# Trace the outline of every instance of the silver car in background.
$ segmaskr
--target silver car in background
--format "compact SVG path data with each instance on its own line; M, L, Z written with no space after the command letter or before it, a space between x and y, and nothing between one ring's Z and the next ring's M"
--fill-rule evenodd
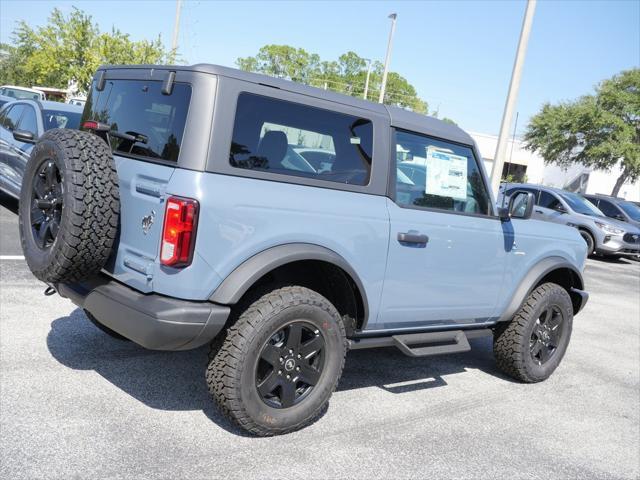
M579 194L555 188L531 184L510 184L502 184L498 204L502 202L504 197L508 198L517 191L524 191L533 193L536 201L532 217L540 220L563 224L578 229L588 246L589 254L596 254L609 257L636 256L640 255L640 229L634 225L617 220L608 217L594 205Z

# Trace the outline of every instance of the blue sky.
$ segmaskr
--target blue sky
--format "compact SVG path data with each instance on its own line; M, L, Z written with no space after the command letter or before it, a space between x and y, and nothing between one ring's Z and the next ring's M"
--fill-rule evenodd
M342 53L352 50L365 57L383 61L390 23L386 15L396 11L398 18L391 68L407 78L430 105L430 110L439 109L440 115L455 119L464 129L493 134L498 132L525 6L525 1L478 1L351 2L347 1L311 2L239 1L233 2L183 1L179 52L188 63L206 62L234 66L235 58L255 54L261 46L270 43L294 45L319 54L324 59L336 59ZM622 70L640 66L640 1L541 1L536 10L517 107L520 116L518 131L522 131L527 119L544 103L570 99L589 92L596 83ZM0 0L0 41L9 42L16 21L23 20L33 26L43 24L52 8L56 6L66 12L74 5L90 13L103 31L115 26L135 39L151 38L160 33L168 47L171 41L175 1L48 1Z

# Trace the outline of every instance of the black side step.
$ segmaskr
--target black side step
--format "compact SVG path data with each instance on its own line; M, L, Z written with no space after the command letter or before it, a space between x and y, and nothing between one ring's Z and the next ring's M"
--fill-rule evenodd
M398 334L389 336L375 337L366 337L349 339L350 349L363 349L395 346L408 356L417 357L436 355L450 353L465 352L471 350L468 339L472 338L476 338L493 335L491 329L473 329L469 330L458 330L434 332L421 332L410 334ZM411 348L411 345L422 345L417 348Z
M405 355L413 357L419 357L451 353L465 352L471 349L465 333L461 330L453 331L422 333L415 334L397 335L391 336L395 344ZM415 345L420 344L425 345L418 348L411 348L410 345ZM436 345L429 345L430 343Z

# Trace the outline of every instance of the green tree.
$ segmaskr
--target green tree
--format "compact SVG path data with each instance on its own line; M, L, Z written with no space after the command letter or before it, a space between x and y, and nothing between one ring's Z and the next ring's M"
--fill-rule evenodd
M574 101L560 103L556 105L544 104L540 112L530 120L524 138L526 148L540 153L546 162L566 166L577 163L596 169L608 171L618 164L622 171L615 184L611 195L617 195L623 184L628 181L632 182L640 178L640 69L636 68L621 73L600 83L596 88L594 94L584 96Z
M316 54L310 53L303 49L284 45L266 45L261 48L256 56L238 58L236 64L240 69L265 74L335 91L356 97L363 97L369 61L350 51L340 56L337 61L324 61ZM415 89L405 78L395 72L389 72L384 103L409 108L420 113L427 113L427 103L419 98ZM376 100L379 95L383 70L383 66L379 61L372 64L367 99Z
M132 41L129 36L114 28L110 33L101 33L91 16L74 7L67 17L56 7L51 13L46 25L34 28L21 20L13 32L12 45L0 45L0 83L49 86L66 89L71 84L77 85L79 92L86 92L95 71L100 64L115 64L164 63L172 57L172 52L166 52L160 37L152 41Z

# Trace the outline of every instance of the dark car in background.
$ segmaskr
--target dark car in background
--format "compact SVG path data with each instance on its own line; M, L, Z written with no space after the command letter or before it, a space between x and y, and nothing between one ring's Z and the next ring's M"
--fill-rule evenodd
M57 128L66 128L75 129L79 128L82 111L82 107L50 101L24 100L18 100L7 103L0 108L0 189L15 198L19 198L25 167L34 145L37 140L45 131Z
M640 206L634 203L621 198L600 194L590 195L582 195L592 203L608 217L612 218L632 224L640 228Z

